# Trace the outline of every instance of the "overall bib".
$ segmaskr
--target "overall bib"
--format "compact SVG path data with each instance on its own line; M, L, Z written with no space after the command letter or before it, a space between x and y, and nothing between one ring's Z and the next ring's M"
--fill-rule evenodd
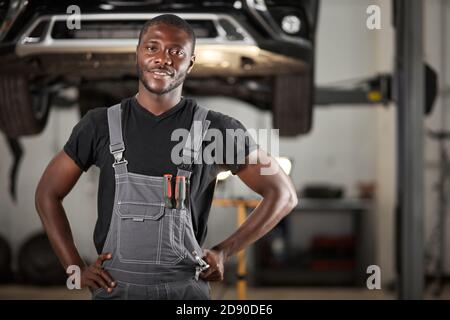
M164 199L164 178L128 172L127 161L123 156L125 147L122 134L121 115L121 105L118 104L107 109L110 141L110 152L114 158L115 184L115 195L111 222L102 253L112 253L112 259L104 261L103 267L112 277L117 285L110 294L102 288L93 290L92 299L210 299L210 285L205 281L198 278L199 257L203 252L194 235L190 206L190 191L188 186L187 195L187 205L181 209L171 208L166 205ZM195 111L188 137L182 151L183 163L177 167L177 175L191 178L192 164L199 155L202 143L210 122L206 118L208 110L199 106Z

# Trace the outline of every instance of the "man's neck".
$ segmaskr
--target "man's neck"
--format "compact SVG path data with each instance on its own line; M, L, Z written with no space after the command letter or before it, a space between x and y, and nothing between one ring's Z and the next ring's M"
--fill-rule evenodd
M139 104L153 114L157 116L167 111L173 107L178 104L181 99L181 86L180 86L169 92L160 96L148 91L140 82L139 87L139 91L136 97Z

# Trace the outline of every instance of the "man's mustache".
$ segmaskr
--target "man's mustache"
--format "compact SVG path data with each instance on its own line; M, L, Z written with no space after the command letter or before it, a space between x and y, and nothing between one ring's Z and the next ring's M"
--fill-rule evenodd
M173 72L175 71L165 67L159 67L161 68L154 68L147 71L148 72L160 72L165 73L170 76L173 76L175 72Z

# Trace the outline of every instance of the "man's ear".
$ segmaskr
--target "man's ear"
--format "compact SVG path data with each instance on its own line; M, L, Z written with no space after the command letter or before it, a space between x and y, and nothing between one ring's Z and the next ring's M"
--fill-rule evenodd
M196 58L195 54L192 54L190 61L190 63L189 67L187 71L187 73L190 73L195 63L195 58Z

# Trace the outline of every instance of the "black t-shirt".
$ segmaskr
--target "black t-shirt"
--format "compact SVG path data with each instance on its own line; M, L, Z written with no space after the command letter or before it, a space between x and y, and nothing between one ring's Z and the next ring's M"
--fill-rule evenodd
M180 102L169 110L157 116L148 111L138 103L135 97L122 100L122 126L125 148L124 157L128 162L128 172L154 176L160 176L169 173L175 176L177 172L177 167L171 160L171 149L181 141L171 141L171 135L174 130L179 128L190 129L195 109L197 105L194 99L182 98ZM114 199L115 185L113 164L113 157L109 150L109 134L107 116L107 107L90 110L74 128L69 139L63 149L83 171L87 171L93 164L100 168L100 173L98 191L98 217L94 232L94 243L98 252L101 252L108 232L111 219ZM245 144L237 142L238 139L233 138L235 144L234 159L228 158L228 164L225 149L223 153L223 164L194 164L191 180L191 189L192 199L191 203L194 232L199 243L203 244L207 231L207 222L215 188L217 174L223 170L229 170L235 175L242 167L242 162L237 161L239 157L245 157L258 146L251 138L245 138ZM237 120L221 113L209 110L206 120L210 120L210 129L219 129L225 141L230 134L226 129L240 129L246 131L245 127ZM215 140L204 141L203 148Z

